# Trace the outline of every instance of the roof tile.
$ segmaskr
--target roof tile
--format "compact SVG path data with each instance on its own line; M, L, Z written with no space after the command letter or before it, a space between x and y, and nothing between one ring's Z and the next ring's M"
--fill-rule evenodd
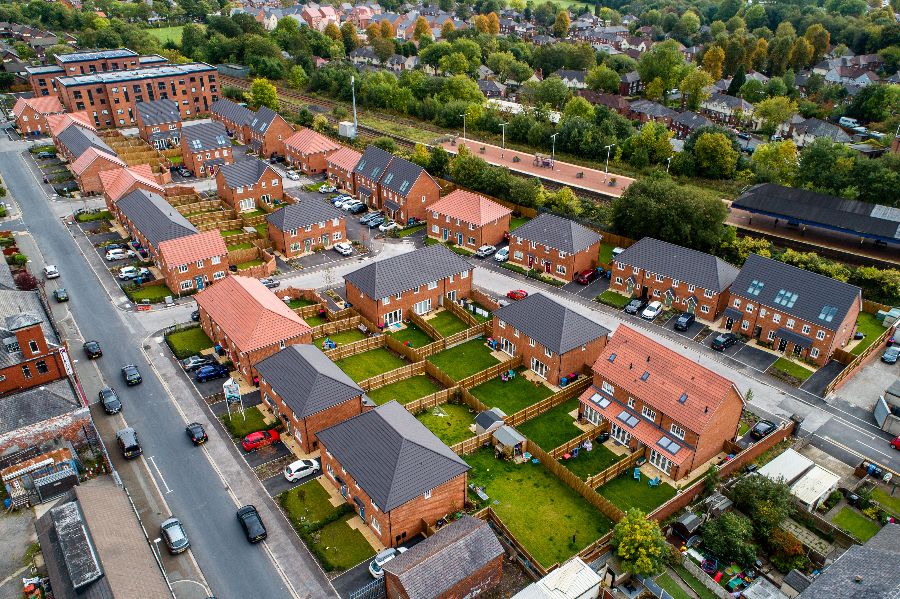
M465 190L457 189L430 206L428 210L481 227L511 214L512 210L481 195Z

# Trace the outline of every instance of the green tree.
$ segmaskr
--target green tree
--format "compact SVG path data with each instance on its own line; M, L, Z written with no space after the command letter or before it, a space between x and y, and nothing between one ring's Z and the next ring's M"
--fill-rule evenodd
M767 97L766 87L762 82L757 79L748 79L741 87L738 93L740 97L751 103L758 103ZM771 80L779 80L777 77Z
M739 156L738 152L733 149L731 141L723 133L704 133L697 138L694 147L693 152L697 173L708 178L715 179L729 178L733 177Z
M467 73L472 69L465 55L459 52L455 52L443 57L439 61L439 67L442 72L451 75L461 75Z
M749 516L758 535L762 538L769 536L786 519L790 516L793 510L793 502L789 486L784 481L774 481L762 475L742 477L735 486L733 492L733 500L737 508Z
M604 65L592 67L587 73L585 81L588 88L598 92L617 93L619 89L620 77L618 73L612 69Z
M611 540L611 544L625 571L632 574L647 577L656 575L664 570L669 550L668 545L657 522L638 509L630 509L614 528Z
M724 50L718 46L712 46L704 54L702 62L702 68L716 81L720 79L722 75L725 56Z
M396 143L392 138L386 137L379 137L371 142L371 144L390 153L394 154L398 151L398 147Z
M24 61L28 61L36 59L37 55L35 51L27 44L23 42L16 42L13 44L13 48L20 58Z
M830 33L821 23L813 23L805 31L804 36L809 43L813 50L811 60L812 64L818 63L822 58L830 43Z
M553 26L553 33L556 38L565 38L568 34L569 29L571 22L567 11L561 10L556 16Z
M585 98L578 96L574 96L566 102L563 112L563 119L567 119L575 117L581 117L589 121L593 120L595 116L594 108Z
M376 57L383 66L387 61L395 52L395 45L392 36L388 38L377 38L371 45Z
M800 154L795 185L835 195L843 195L848 188L858 182L854 180L853 173L855 162L853 151L841 144L835 144L830 138L820 137L804 147Z
M790 140L758 145L751 157L751 166L758 182L771 182L783 185L791 185L796 177L798 168L798 154L796 145Z
M711 518L702 526L701 533L704 545L706 549L727 563L733 561L741 565L750 565L756 560L756 547L753 543L753 527L751 521L747 518L734 512L727 512L716 518Z
M689 43L692 41L694 35L698 33L701 23L700 17L692 11L688 10L683 13L673 31L674 35L684 42Z
M581 205L579 200L573 191L568 187L561 187L558 191L552 192L546 192L544 200L544 205L551 209L555 213L567 216L574 217L578 216L581 210Z
M746 82L746 70L740 65L735 72L727 89L727 95L737 96L740 90Z
M347 20L340 28L342 39L346 53L349 54L360 46L360 42L355 25Z
M56 57L62 55L69 54L74 52L74 48L67 44L55 44L45 50L45 57L48 63L48 64L54 62Z
M797 70L802 69L811 63L814 51L813 47L805 37L798 37L794 42L791 48L789 59L790 66Z
M301 66L295 65L290 68L287 77L287 82L290 87L298 90L303 89L308 82L308 76Z
M678 43L674 40L667 40L653 46L650 50L641 55L638 65L638 70L642 81L651 82L658 78L662 81L664 86L663 97L667 96L669 90L674 89L681 77L685 59L678 48Z
M797 113L797 103L785 97L773 97L762 101L755 106L754 115L754 119L760 119L762 123L761 129L765 134L770 135L774 134L778 127L787 121L793 115Z
M626 139L622 144L622 156L638 169L649 165L662 163L672 156L673 150L669 140L674 135L664 124L651 121L643 125L638 133Z
M528 95L530 95L534 104L538 105L543 104L548 104L554 109L561 109L570 96L570 90L558 76L551 76L539 82L527 82L524 87Z
M694 111L699 109L701 103L705 100L709 98L711 94L710 89L714 82L710 74L703 70L691 67L686 75L679 84L679 88L685 98L687 108Z
M767 240L760 238L745 236L743 237L734 237L723 242L716 253L724 260L738 267L742 266L750 254L754 253L764 257L772 257L772 244Z
M252 108L256 109L262 106L265 106L277 112L280 108L276 86L266 79L262 78L258 78L253 80L247 95L247 101Z

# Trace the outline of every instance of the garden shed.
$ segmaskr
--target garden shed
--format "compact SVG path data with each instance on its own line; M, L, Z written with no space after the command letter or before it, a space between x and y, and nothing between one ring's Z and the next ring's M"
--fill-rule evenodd
M492 437L495 449L506 457L515 458L522 455L524 445L526 438L513 428L506 425L504 425L494 431Z

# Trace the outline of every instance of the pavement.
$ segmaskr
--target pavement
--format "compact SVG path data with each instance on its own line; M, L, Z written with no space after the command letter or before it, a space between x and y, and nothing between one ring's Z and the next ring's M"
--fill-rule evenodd
M0 599L18 599L22 597L22 578L31 576L30 570L24 564L23 557L30 544L37 541L36 533L34 527L35 515L33 509L23 509L18 511L0 514L0 537L3 541L0 545Z

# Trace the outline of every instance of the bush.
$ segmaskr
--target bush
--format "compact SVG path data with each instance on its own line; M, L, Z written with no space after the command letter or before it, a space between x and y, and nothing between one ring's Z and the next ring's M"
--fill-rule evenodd
M36 277L27 271L18 273L14 278L14 281L18 289L26 291L31 291L37 288L39 283Z
M11 265L24 266L28 262L28 258L23 254L19 253L16 253L11 255L6 258L7 263Z

